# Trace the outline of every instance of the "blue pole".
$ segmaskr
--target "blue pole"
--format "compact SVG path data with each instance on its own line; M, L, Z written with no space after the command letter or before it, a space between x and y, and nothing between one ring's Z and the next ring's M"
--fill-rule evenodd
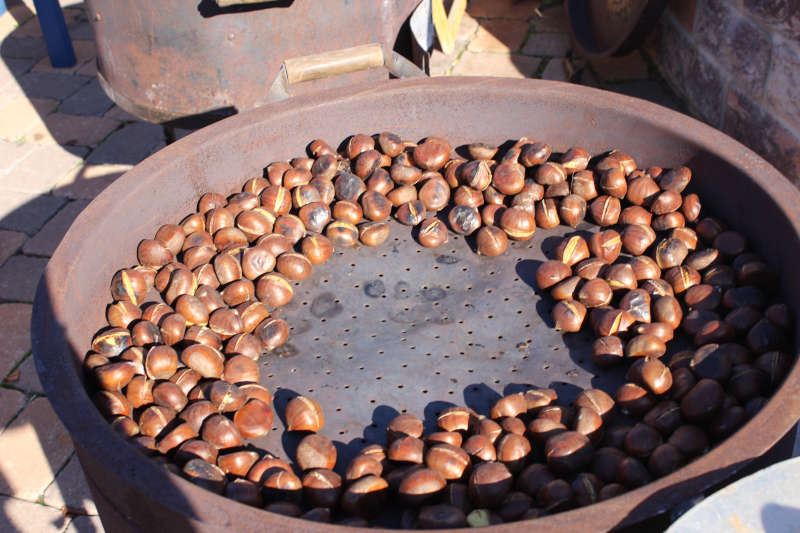
M62 11L57 0L34 0L38 18L45 40L52 67L60 68L72 67L77 63L70 37L68 33Z
M0 0L0 15L4 14L6 11L6 9L5 0Z

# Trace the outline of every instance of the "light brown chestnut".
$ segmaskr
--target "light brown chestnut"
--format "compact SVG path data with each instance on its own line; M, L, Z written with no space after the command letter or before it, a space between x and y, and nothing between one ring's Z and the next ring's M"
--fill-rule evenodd
M298 396L289 401L285 410L285 417L288 431L303 431L318 432L324 425L324 416L321 406L314 400L310 398L302 396Z
M533 215L522 209L514 207L503 210L499 220L499 225L512 240L525 241L531 239L535 232L536 228L536 223Z
M358 242L359 234L356 226L343 220L335 220L326 226L325 234L327 238L331 240L335 248L338 247L352 247Z
M577 234L562 240L556 248L554 252L554 259L561 261L570 266L572 266L589 257L590 253L588 245L585 239Z
M297 462L302 470L321 469L333 470L336 463L337 455L336 449L332 442L327 438L318 434L311 434L304 437L298 445L296 453Z
M589 211L594 221L599 225L604 227L616 224L619 219L621 211L621 207L620 200L614 196L602 195L594 199L589 206Z
M580 330L586 315L586 309L584 305L577 301L573 300L561 300L553 308L552 313L555 329L568 332L576 332Z
M495 257L502 254L508 248L508 241L507 232L500 229L494 226L484 226L477 231L476 238L476 242L477 252L488 257Z
M418 237L419 243L426 247L437 247L447 242L448 240L448 234L446 226L441 220L434 218L428 218L421 223Z
M295 281L301 281L307 279L312 273L313 266L309 258L302 254L291 252L286 252L277 257L276 264L276 270L290 280Z
M535 220L537 226L545 229L549 229L558 226L560 222L560 217L558 211L557 204L555 200L551 198L547 198L535 203ZM520 197L518 195L515 199Z

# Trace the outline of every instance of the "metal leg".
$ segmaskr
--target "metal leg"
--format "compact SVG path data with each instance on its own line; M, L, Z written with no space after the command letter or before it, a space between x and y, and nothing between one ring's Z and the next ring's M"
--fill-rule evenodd
M173 143L176 139L176 134L175 127L166 125L164 125L163 128L164 135L166 144L168 145Z
M72 67L76 64L76 59L69 34L67 30L62 11L57 0L33 0L37 12L38 20L43 32L52 66L58 68Z

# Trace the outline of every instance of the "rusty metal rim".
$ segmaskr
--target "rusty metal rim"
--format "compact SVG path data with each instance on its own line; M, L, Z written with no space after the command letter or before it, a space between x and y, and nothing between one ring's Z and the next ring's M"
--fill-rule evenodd
M250 125L284 116L318 112L326 106L372 94L407 96L418 92L478 94L496 91L523 99L534 94L542 101L556 101L575 106L611 110L664 130L704 149L738 168L770 195L779 211L789 220L793 233L800 237L800 223L793 207L800 204L800 193L780 173L749 149L699 121L645 101L604 91L556 82L489 78L439 78L420 80L403 80L342 88L319 95L309 95L270 105L221 121L182 140L149 157L108 188L79 216L51 259L38 286L32 321L32 340L39 374L52 405L78 445L118 478L140 492L151 495L176 512L221 528L226 526L215 510L223 504L244 521L264 522L263 511L226 500L197 487L182 478L171 475L172 485L165 487L153 481L165 478L162 469L127 445L112 430L95 409L84 390L74 364L75 358L57 321L66 308L59 287L69 280L76 252L85 246L79 236L89 234L112 206L124 205L126 197L152 193L152 183L169 175L170 169L188 155L232 135L241 135ZM703 456L669 476L592 507L590 512L579 509L538 519L535 526L554 531L564 527L603 530L633 523L664 511L683 500L683 494L695 494L723 480L772 447L794 424L800 415L800 365L795 365L784 383L759 414L733 436ZM303 521L273 514L268 519L276 527L292 528L297 531L341 531L334 526ZM494 531L531 527L527 521L489 528ZM54 289L48 291L48 280Z

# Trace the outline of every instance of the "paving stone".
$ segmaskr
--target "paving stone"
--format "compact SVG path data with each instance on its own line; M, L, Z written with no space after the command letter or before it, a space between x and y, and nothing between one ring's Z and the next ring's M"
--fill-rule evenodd
M63 533L103 533L104 531L101 520L100 520L99 516L78 516L73 519Z
M175 140L179 140L191 134L196 130L181 128L175 128L174 130Z
M74 75L63 74L59 72L30 72L20 77L19 84L28 96L32 98L47 98L64 99L76 92L81 87L89 82L90 78Z
M793 0L744 0L743 3L744 8L788 39L792 40L796 43L800 38L800 10L797 6L797 2Z
M93 199L109 185L126 172L131 169L133 165L100 164L87 164L75 168L58 184L53 192L54 195L77 199Z
M524 20L528 19L534 15L535 11L541 4L541 0L470 0L468 6L467 10L473 17L488 18L507 18L520 20Z
M0 305L0 337L3 341L0 345L0 381L4 380L9 373L31 350L30 325L32 305L25 303L6 303Z
M167 146L166 139L160 142L152 148L149 155L151 155L159 151Z
M535 32L539 32L570 33L570 27L567 13L564 5L556 5L545 9L541 9L541 17L537 15L533 19Z
M9 11L18 21L23 22L35 16L35 9L34 0L6 0L6 5Z
M480 23L468 13L464 13L459 26L456 31L455 41L458 49L458 43L466 43L474 36L477 31Z
M104 117L117 119L118 120L130 122L142 121L142 119L131 114L119 107L120 106L114 105L109 111L104 114Z
M38 60L47 55L46 45L43 39L35 37L17 37L12 35L4 39L0 45L0 56L11 58L28 58Z
M694 33L698 43L705 47L719 63L724 68L735 77L737 84L745 88L752 94L756 96L763 94L772 47L770 37L754 22L723 0L706 0L697 16L697 27Z
M10 422L14 416L16 416L25 405L28 400L28 396L24 393L13 389L0 387L0 435ZM2 513L2 507L0 507L0 516Z
M728 93L727 106L725 113L723 131L737 139L758 153L782 172L796 185L800 188L800 136L784 125L771 114L739 89L732 86Z
M35 61L31 59L4 58L0 63L0 71L7 72L15 75L19 75L24 73L31 69L35 65Z
M51 65L49 56L42 59L34 66L33 71L38 72L74 73L86 62L95 58L96 54L96 48L94 40L83 40L73 39L72 42L74 51L76 58L76 64L71 67L57 68Z
M569 34L557 33L532 33L529 36L522 50L522 54L537 56L560 57L566 56L571 48L571 40Z
M25 92L19 85L16 79L14 81L10 81L1 87L0 88L0 109L19 99L27 99Z
M492 76L522 78L531 77L535 74L541 61L537 58L519 55L501 54L475 53L466 51L452 70L453 75L470 76Z
M700 116L714 127L720 127L727 86L725 75L706 52L693 47L683 29L667 11L662 18L661 31L662 67L665 75L675 90L689 101Z
M49 191L59 183L68 172L81 163L89 148L79 147L52 145L40 145L21 162L4 175L0 175L0 186L3 190L36 193L44 193Z
M24 233L12 231L0 230L0 265L20 248L27 238L27 237Z
M4 191L0 189L0 229L7 229L25 232L29 235L35 234L45 223L67 200L61 197L14 191Z
M52 533L61 532L70 520L59 510L36 503L21 500L0 495L0 513L3 517L4 524L0 524L3 533L31 532Z
M477 32L468 45L469 52L489 52L504 53L516 51L521 47L529 31L530 27L529 23L518 20L490 20L482 21L480 26Z
M77 456L73 455L65 467L57 476L55 480L45 491L43 500L46 505L58 508L65 506L70 509L81 510L90 515L97 515L97 511L83 472Z
M46 116L43 124L34 127L26 133L25 139L30 142L45 144L75 145L82 146L91 146L100 142L119 126L119 121L99 116L74 115L58 112Z
M6 37L12 34L18 27L18 23L11 13L6 11L4 14L0 15L0 41Z
M23 36L34 37L42 38L43 34L37 17L33 16L28 20L17 28L15 35L19 36Z
M160 125L144 123L129 124L113 133L89 155L86 160L87 164L100 164L104 163L121 164L136 164L149 155L155 147L164 142L163 129Z
M680 112L686 113L684 106L666 89L660 83L650 80L635 80L616 84L607 86L608 89L621 94L644 99Z
M72 39L77 39L94 40L94 33L90 23L87 21L81 21L81 22L68 28L69 34Z
M591 63L594 70L603 81L614 81L644 79L648 78L648 65L638 50L622 57L613 57L597 59L592 59Z
M35 150L35 146L19 142L11 142L0 139L0 174L4 174L9 172Z
M18 302L32 302L34 298L36 287L48 261L47 258L18 255L11 257L0 269L0 299Z
M0 493L28 500L37 500L54 479L56 474L65 464L74 451L69 435L59 420L46 398L39 398L32 401L0 436L0 470L3 474L0 478Z
M560 58L554 58L549 60L541 75L541 78L547 80L567 82L568 78L565 68Z
M798 99L798 88L800 84L800 48L783 42L773 48L773 58L766 86L766 97L768 102L779 115L783 116L793 124L795 128L800 128L800 99Z
M10 373L5 379L5 384L11 388L20 389L28 393L45 394L44 389L40 382L33 355L31 353L23 360L21 364Z
M58 101L53 99L45 98L30 98L30 101L34 107L40 115L40 116L44 116L52 112L58 105Z
M84 76L93 77L97 76L97 60L90 60L84 64L77 70L77 74Z
M42 124L43 118L57 105L57 101L46 98L42 99L36 98L32 99L22 94L4 105L0 104L0 116L4 117L0 125L0 139L5 139L11 141L21 140L26 132Z
M63 101L59 108L59 112L67 113L77 115L90 115L101 116L115 104L108 97L101 87L97 79L93 79L90 83L82 87L74 94Z
M450 70L454 63L454 59L450 56L443 53L437 49L433 49L430 55L430 76L441 76L448 75Z
M34 255L51 256L71 225L75 219L90 202L87 200L77 200L70 202L61 209L54 217L50 219L40 231L33 237L26 242L23 248L24 253Z
M31 12L31 18L18 28L17 32L22 35L42 38L43 34L37 17ZM62 13L66 25L69 26L79 19L83 14L83 10L75 10L75 8L62 8Z
M11 86L17 86L17 78L22 74L31 68L31 63L34 60L26 59L15 59L5 58L0 61L0 90L1 90L8 86L12 91L15 89Z

